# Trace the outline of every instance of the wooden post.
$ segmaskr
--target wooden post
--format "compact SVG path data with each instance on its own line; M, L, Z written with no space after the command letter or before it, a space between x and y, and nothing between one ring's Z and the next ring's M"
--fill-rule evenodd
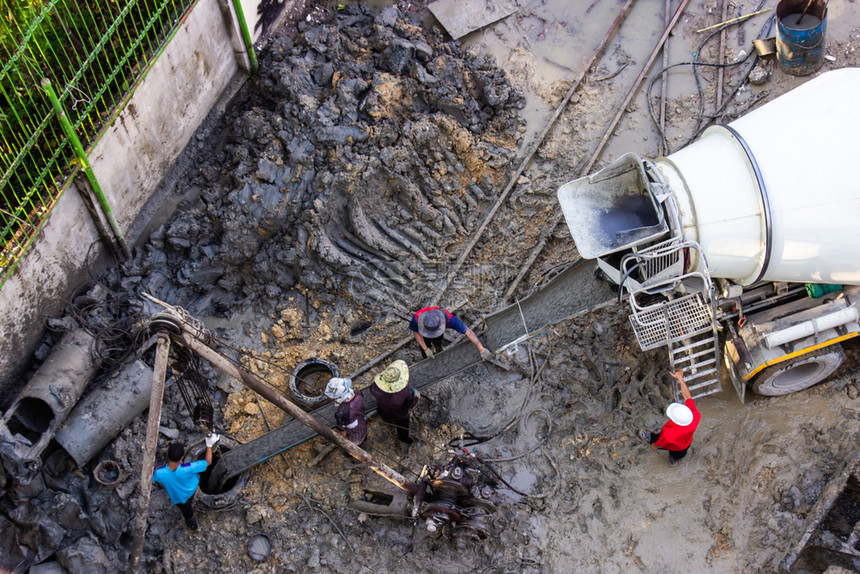
M718 73L716 91L716 109L719 110L722 106L723 87L724 77L724 69L722 66L725 60L725 52L727 28L723 28L720 32L720 43L718 55L718 63L721 65L718 69ZM728 13L728 0L723 0L722 13L722 20L725 21Z
M329 440L342 448L382 477L411 494L417 492L417 485L398 473L334 431L321 421L312 416L290 401L276 389L255 376L241 369L199 340L189 332L183 331L181 337L184 344L225 373L235 378L270 402Z
M141 474L140 493L138 499L138 509L134 525L134 535L129 562L131 573L140 573L141 560L144 538L146 530L158 435L162 406L166 372L170 347L170 340L167 334L159 333L158 338L148 418L144 457Z

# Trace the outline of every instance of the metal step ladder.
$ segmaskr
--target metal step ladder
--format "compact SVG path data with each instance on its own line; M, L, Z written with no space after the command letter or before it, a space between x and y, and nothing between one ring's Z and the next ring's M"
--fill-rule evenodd
M721 391L720 370L720 365L718 353L718 340L715 332L704 331L690 337L681 343L670 343L669 348L670 362L672 369L682 368L685 381L694 399ZM676 384L675 389L676 400L683 402L680 392L680 387Z
M689 260L688 250L697 250L704 256L696 243L671 240L628 255L621 262L625 288L628 292L631 309L630 321L642 350L667 346L671 371L682 368L686 383L694 399L721 391L718 333L715 320L714 289L705 263L703 271L683 272L684 262ZM681 401L680 387L675 384L675 399Z

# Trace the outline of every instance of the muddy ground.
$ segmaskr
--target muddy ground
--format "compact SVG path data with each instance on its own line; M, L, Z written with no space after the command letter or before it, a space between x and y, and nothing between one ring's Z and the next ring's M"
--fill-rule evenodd
M470 323L506 304L507 291L537 246L543 244L512 296L523 297L577 256L565 227L548 228L557 212L555 190L581 173L663 30L663 6L645 2L636 5L460 268L456 263L621 7L610 0L580 3L523 1L517 14L455 42L436 23L422 2L319 5L290 22L260 50L261 71L238 91L222 117L211 118L190 143L167 190L177 210L137 248L134 259L99 279L121 300L146 291L199 317L245 366L285 392L289 371L305 357L325 357L350 374L409 336L403 316L437 300ZM366 516L346 506L365 489L385 488L381 478L335 451L311 466L325 443L317 438L251 469L247 484L231 506L219 512L200 512L200 532L187 531L163 491L154 492L144 556L151 572L772 572L803 532L810 511L828 480L857 456L859 347L846 345L848 361L829 382L792 396L739 401L731 388L697 402L703 417L689 457L674 467L636 436L641 428L658 429L671 394L663 352L640 352L623 308L609 307L567 321L517 350L511 372L483 364L429 388L412 417L416 443L407 455L399 451L392 429L373 419L367 450L409 478L447 459L446 445L465 433L497 437L476 447L511 488L499 483L491 538L465 550L406 521ZM117 571L127 560L145 424L142 416L96 458L118 460L128 475L117 489L99 486L84 467L38 493L11 489L3 496L3 526L28 535L30 554L9 546L12 566L57 559L71 572L86 557L92 572ZM246 442L281 424L284 414L204 364L201 368L213 391L216 427L233 441ZM723 123L806 80L778 72L770 59L761 66L771 77L757 87L744 82L750 59L725 72ZM595 163L595 170L627 150L652 158L662 151L642 89ZM696 134L701 105L689 66L674 68L669 79L666 146L673 151ZM700 29L720 22L721 4L711 0L689 5L670 39L670 63L687 61L695 51L703 61L716 61L718 37L702 49ZM846 3L831 6L826 69L859 65L860 24ZM171 436L201 440L175 385L166 392L159 464ZM767 22L767 13L727 32L727 62L747 51ZM249 559L244 543L257 531L270 536L274 552L262 564ZM708 69L701 77L705 110L714 110L716 72ZM76 506L84 523L52 516L49 509ZM413 363L421 359L413 342L390 355ZM728 17L749 13L759 6L735 1ZM367 386L375 370L354 379Z

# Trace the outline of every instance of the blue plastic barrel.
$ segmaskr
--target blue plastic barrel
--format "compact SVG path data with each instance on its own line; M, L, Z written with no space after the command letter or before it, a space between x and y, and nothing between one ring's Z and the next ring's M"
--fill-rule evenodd
M824 0L812 0L811 6L809 0L782 0L777 7L778 34L776 39L778 67L790 75L802 76L814 73L823 65L826 45L825 39L827 8ZM809 8L803 15L808 4Z

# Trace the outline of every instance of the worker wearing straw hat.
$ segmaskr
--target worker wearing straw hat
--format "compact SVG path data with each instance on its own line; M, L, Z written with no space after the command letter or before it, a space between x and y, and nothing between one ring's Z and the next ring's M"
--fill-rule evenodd
M419 393L408 387L409 372L407 364L402 360L396 360L381 373L374 378L374 382L370 386L370 391L377 402L377 410L383 421L391 425L395 426L399 440L406 449L414 440L409 435L409 410L416 405L420 397Z

